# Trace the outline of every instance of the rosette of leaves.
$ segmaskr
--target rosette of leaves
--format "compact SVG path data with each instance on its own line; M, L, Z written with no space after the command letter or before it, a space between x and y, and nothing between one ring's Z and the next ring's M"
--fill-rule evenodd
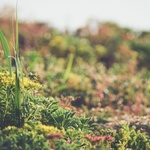
M69 128L73 128L77 130L86 131L92 130L96 125L97 127L97 124L90 124L91 119L90 118L82 117L78 117L74 116L75 114L76 113L70 110L61 109L57 109L57 110L52 112L52 111L49 110L51 109L47 109L42 112L42 122L45 124L55 126L60 129L64 129L67 130Z

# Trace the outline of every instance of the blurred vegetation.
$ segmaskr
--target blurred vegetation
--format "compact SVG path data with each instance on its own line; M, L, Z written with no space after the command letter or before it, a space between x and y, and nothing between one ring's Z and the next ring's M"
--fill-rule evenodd
M134 112L136 114L145 114L143 106L150 106L149 95L150 74L149 71L150 66L149 61L149 55L150 49L149 44L150 32L142 31L136 32L130 29L121 27L114 23L110 22L98 23L100 22L94 22L95 26L92 26L93 22L89 23L84 27L78 29L73 33L67 32L61 32L54 28L49 27L43 23L31 23L19 22L19 41L20 53L24 72L33 76L45 85L44 95L49 96L74 96L75 100L71 104L78 107L84 107L85 104L88 109L99 106L102 107L109 107L115 109L126 109L130 112ZM10 18L2 17L0 19L1 28L10 41L10 48L13 35ZM1 67L4 67L6 64L1 50ZM139 106L141 106L139 112L135 112Z
M21 87L22 101L24 102L23 117L23 122L21 128L17 128L14 118L15 114L11 107L14 106L14 76L10 79L7 69L7 62L2 49L2 45L0 43L0 90L0 107L4 109L0 110L1 119L0 128L0 146L4 149L42 149L67 149L65 150L90 149L142 149L146 150L150 148L150 129L149 124L150 120L149 116L150 114L150 66L149 62L150 46L149 42L150 36L150 32L146 31L134 31L128 28L123 28L112 22L106 22L100 23L96 21L88 23L85 27L80 28L73 32L66 31L62 32L43 23L35 23L19 22L19 53L22 66L24 82ZM0 27L8 40L12 58L12 64L15 68L15 63L13 59L14 52L12 44L14 41L14 32L12 28L12 18L0 15ZM42 87L42 91L38 90Z

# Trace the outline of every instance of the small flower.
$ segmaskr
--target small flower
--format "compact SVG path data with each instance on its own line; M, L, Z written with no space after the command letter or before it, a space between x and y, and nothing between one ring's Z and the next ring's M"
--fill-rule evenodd
M0 72L0 84L3 86L9 86L13 85L14 81L14 76L10 77L10 76L8 72Z
M51 135L58 133L58 134L62 134L62 131L57 128L58 127L44 125L42 124L40 124L36 126L36 131L40 134L44 134L46 137L47 133L48 135L53 134Z
M23 80L23 84L24 88L29 89L38 89L42 88L42 85L27 78L24 78Z
M6 71L2 72L0 72L0 85L7 87L11 86L15 86L15 74L13 73L11 78L10 74ZM33 89L33 90L36 89L41 89L42 87L42 85L35 81L33 81L28 78L24 77L22 82L22 78L20 78L20 82L21 88L24 88L28 90Z

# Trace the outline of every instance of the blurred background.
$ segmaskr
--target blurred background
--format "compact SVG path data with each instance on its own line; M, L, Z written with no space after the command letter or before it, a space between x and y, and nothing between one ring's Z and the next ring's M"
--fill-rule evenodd
M62 97L62 108L71 101L70 98L64 99L65 96L73 96L74 100L70 104L81 109L88 116L97 114L96 118L100 121L105 118L118 114L127 113L137 115L146 115L150 114L150 100L150 15L150 0L99 0L34 0L30 1L24 0L18 0L19 34L19 50L24 73L33 80L37 80L45 86L44 92L45 96L54 96ZM15 14L16 0L0 0L0 27L9 42L9 45L13 55L14 32L13 28L15 24ZM2 52L2 48L0 44L0 63L1 61L0 70L7 66Z
M127 27L134 28L134 30L150 30L150 15L149 17L150 11L149 7L150 5L150 1L148 0L121 0L123 1L117 0L34 0L30 1L22 0L18 0L18 9L19 19L21 20L36 21L40 21L45 22L62 30L66 28L70 30L74 30L84 25L91 20L97 20L101 22L106 21L116 22L118 24L122 26ZM11 8L15 8L16 2L16 0L0 0L0 10L3 10L0 15L3 15L3 13L6 13L6 8L10 7Z

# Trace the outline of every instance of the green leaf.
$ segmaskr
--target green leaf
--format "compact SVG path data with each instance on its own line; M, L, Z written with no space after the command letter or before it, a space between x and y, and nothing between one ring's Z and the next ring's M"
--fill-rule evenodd
M7 59L8 65L8 69L11 77L12 75L12 65L10 52L8 44L6 39L1 29L0 30L0 41L2 45L5 57Z
M71 53L69 56L69 61L66 69L64 74L63 81L65 82L67 80L68 76L71 71L72 66L74 57L74 54Z

